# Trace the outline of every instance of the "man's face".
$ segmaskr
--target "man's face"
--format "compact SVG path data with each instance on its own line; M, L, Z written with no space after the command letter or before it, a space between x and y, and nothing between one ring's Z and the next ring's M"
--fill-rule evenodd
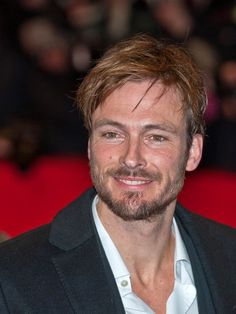
M181 110L181 97L175 89L171 88L163 90L163 85L156 83L145 94L150 84L150 80L137 83L129 82L109 95L103 104L97 108L92 117L92 130L88 150L90 162L92 180L100 198L100 206L107 207L124 220L134 220L149 219L164 212L167 207L175 204L177 196L183 185L185 170L194 170L197 166L201 157L202 143L202 138L199 134L194 137L192 147L187 151L187 144L186 121Z

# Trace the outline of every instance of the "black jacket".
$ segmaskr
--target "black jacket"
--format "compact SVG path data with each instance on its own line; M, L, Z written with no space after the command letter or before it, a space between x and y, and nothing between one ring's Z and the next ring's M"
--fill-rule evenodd
M98 236L92 219L91 206L95 191L91 189L59 213L51 224L46 225L1 244L0 249L0 313L25 314L68 314L72 313L87 314L123 314L124 310L115 281ZM199 310L200 314L236 314L236 230L205 219L189 212L177 204L175 217L191 260L197 291Z

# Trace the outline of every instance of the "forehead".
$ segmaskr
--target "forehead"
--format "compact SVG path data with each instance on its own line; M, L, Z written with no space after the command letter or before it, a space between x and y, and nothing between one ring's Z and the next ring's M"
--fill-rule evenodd
M92 123L97 120L102 119L109 119L122 120L122 122L130 124L135 123L153 122L163 120L163 122L169 121L175 123L182 121L183 117L181 96L177 89L173 87L165 87L162 83L158 82L152 85L148 79L147 81L137 82L129 82L112 92L105 100L95 111L92 116Z

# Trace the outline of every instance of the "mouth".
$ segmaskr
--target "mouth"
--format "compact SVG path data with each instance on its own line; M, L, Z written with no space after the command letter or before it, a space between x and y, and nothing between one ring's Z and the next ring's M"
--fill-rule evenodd
M151 183L153 181L149 179L147 179L134 177L130 178L115 177L115 179L118 183L124 187L136 188L140 188L145 186Z

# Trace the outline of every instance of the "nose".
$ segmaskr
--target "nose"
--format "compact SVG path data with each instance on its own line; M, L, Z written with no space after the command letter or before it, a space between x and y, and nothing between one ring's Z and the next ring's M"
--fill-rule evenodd
M146 163L143 147L141 142L139 138L129 138L125 144L125 146L120 158L120 164L124 165L129 168L132 169L141 168L145 167Z

